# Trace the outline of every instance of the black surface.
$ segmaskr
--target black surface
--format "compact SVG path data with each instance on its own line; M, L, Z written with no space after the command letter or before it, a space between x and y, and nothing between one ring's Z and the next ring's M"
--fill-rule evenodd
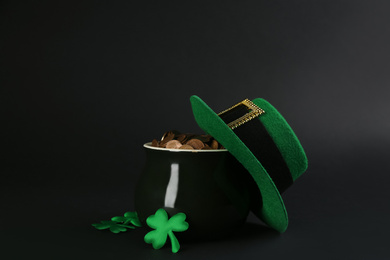
M390 18L388 1L225 1L209 3L162 2L135 4L131 1L111 2L35 2L1 1L0 6L0 89L2 120L0 203L0 253L4 259L23 259L36 256L48 259L166 259L251 259L255 258L294 259L389 259L388 242L390 209L388 200L390 127L389 120ZM143 229L118 235L94 230L90 224L133 209L133 191L144 160L142 144L173 128L190 132L200 132L192 116L188 97L193 94L199 95L217 112L245 98L263 97L278 109L294 129L308 155L310 169L283 194L290 219L289 229L280 235L264 227L252 216L240 234L219 241L184 244L178 254L172 256L168 246L156 251L143 242Z

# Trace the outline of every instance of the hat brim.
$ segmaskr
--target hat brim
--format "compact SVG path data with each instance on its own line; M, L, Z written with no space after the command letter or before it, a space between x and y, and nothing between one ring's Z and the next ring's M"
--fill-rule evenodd
M279 192L271 178L260 162L247 147L227 125L206 103L197 96L192 96L190 99L194 116L197 123L205 132L211 135L220 143L246 168L253 178L261 194L262 200L261 204L252 208L252 212L262 220L266 224L272 228L282 233L287 229L288 223L288 215L282 198ZM307 166L307 159L302 147L291 128L277 110L265 100L261 99L256 99L251 101L267 112L254 120L261 120L280 151L288 166L294 180L306 170ZM272 128L279 129L278 131L272 131Z

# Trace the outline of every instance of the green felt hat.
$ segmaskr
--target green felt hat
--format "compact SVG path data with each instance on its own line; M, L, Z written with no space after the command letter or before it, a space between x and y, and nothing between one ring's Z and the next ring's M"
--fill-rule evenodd
M281 195L307 168L308 162L304 151L298 139L289 125L279 112L269 103L263 99L245 100L218 114L213 111L204 101L197 96L192 96L190 99L194 116L197 123L205 132L211 135L227 149L248 171L256 183L255 187L258 198L254 198L255 203L250 210L269 226L280 232L284 232L288 225L288 215Z

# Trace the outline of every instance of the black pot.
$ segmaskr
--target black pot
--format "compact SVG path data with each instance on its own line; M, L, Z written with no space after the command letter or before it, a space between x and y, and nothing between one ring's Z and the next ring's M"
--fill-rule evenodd
M164 208L170 217L179 212L186 213L189 230L176 234L183 239L201 239L225 236L244 223L249 211L250 199L248 185L249 174L237 160L226 150L186 150L158 148L145 144L146 158L146 163L136 187L135 206L142 224L146 227L146 218L156 212L160 208Z

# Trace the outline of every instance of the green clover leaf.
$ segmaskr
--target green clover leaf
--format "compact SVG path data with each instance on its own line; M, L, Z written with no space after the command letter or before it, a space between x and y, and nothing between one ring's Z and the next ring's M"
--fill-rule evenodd
M168 235L170 239L172 247L172 252L175 253L179 251L180 245L176 237L173 232L182 232L188 230L189 224L185 220L187 216L183 213L178 213L169 219L166 210L159 208L155 214L148 217L146 221L149 227L150 227L156 230L151 231L145 235L144 240L147 243L152 245L154 249L159 249L165 245Z
M92 224L96 229L101 230L108 229L112 232L115 233L124 232L128 230L126 229L135 229L135 227L140 227L142 226L140 220L139 222L138 216L136 212L127 212L122 216L118 216L114 217L109 221L101 221L101 223L93 224Z
M111 218L111 220L117 222L121 222L125 225L129 224L129 223L137 227L141 227L142 226L141 223L138 218L137 212L127 212L123 215L125 216L118 216Z
M127 231L127 228L132 229L136 228L135 227L127 225L120 224L116 222L112 221L101 221L101 223L93 224L91 225L93 226L97 229L99 230L108 229L113 233L116 233L123 232Z

